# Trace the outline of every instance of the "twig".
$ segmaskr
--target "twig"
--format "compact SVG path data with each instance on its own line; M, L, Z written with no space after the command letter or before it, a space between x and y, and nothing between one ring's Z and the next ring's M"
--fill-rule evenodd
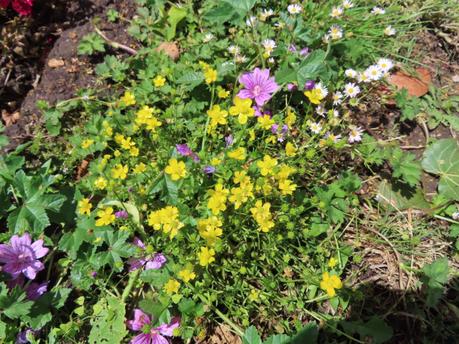
M410 150L412 150L423 149L427 147L424 145L420 145L418 146L400 146L401 149Z
M99 29L95 26L94 27L94 28L97 34L101 36L109 45L116 49L120 49L125 51L132 55L136 55L137 54L137 50L131 48L123 44L117 42L110 39Z

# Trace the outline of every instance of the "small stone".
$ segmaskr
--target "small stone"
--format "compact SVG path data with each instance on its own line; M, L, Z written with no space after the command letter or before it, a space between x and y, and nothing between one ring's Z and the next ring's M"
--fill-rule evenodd
M55 59L53 58L48 61L48 66L52 68L56 68L64 66L65 64L64 60L60 59Z

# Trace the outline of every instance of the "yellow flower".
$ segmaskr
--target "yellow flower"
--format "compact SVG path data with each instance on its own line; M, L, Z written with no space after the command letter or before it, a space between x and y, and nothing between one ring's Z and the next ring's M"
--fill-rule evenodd
M215 253L214 249L210 249L206 247L201 247L200 251L201 250L198 254L199 264L202 266L206 266L215 261Z
M173 279L169 279L167 283L164 286L164 290L168 295L172 295L177 293L178 292L180 287L180 283L177 280Z
M207 84L210 84L216 81L217 79L217 71L212 68L208 67L210 68L206 68L204 72L205 80Z
M249 132L249 140L250 142L254 141L256 136L255 134L255 130L253 129L252 128Z
M229 112L230 114L234 116L238 116L238 120L240 124L244 124L247 123L248 117L253 117L255 112L255 111L252 107L252 100L248 98L247 99L243 99L238 97L235 97L233 101L234 102L234 106L230 107Z
M155 132L157 127L159 127L163 124L155 117L151 117L153 118L149 118L146 122L146 126L147 130L150 130L151 132Z
M337 265L338 262L336 258L332 257L331 257L328 263L328 267L333 268Z
M92 205L89 200L88 198L84 198L78 202L78 206L79 208L78 210L81 215L89 215L91 211Z
M248 177L246 171L236 171L233 179L234 183L239 184L248 184L252 181L251 180L249 176Z
M271 158L269 155L265 155L263 159L263 160L257 162L257 165L260 170L261 175L264 176L268 175L273 173L273 168L278 165L276 164L278 163L276 159L275 158Z
M96 226L103 226L112 224L115 220L116 218L113 212L113 208L112 207L108 207L106 208L97 212L97 216L99 217L96 221Z
M217 89L217 96L222 99L226 99L229 96L230 92L224 89L220 86L218 86Z
M296 154L297 150L297 149L292 143L288 142L286 145L285 150L287 156L290 157L294 156Z
M94 185L96 188L97 189L102 190L106 188L107 186L107 181L104 177L100 177L95 180Z
M335 275L331 275L330 276L328 272L325 272L322 277L322 281L320 283L320 288L326 292L327 293L329 297L333 297L337 294L336 293L335 289L341 289L343 285L339 277Z
M259 297L260 291L255 289L252 289L250 293L248 298L249 298L250 301L255 302L259 300Z
M137 157L139 154L139 149L136 147L131 147L129 151L130 152L130 156L135 157Z
M231 196L229 197L229 201L233 203L236 210L237 209L244 203L247 202L248 198L253 196L252 189L253 191L253 186L250 182L244 184L240 187L234 188L231 189Z
M242 160L241 161L246 159L246 151L244 147L240 147L230 152L228 152L228 157L238 160Z
M126 91L121 99L122 103L126 106L135 105L136 103L135 95L128 91Z
M128 165L124 166L121 164L116 164L114 168L111 169L111 174L114 179L119 179L123 180L126 179L128 171Z
M279 180L283 180L287 179L290 175L296 172L296 169L287 165L281 165L281 166L276 176L277 179Z
M223 125L227 123L226 116L227 118L228 113L226 110L222 110L219 105L214 105L212 108L207 111L207 113L211 120L210 124L211 128L216 128L219 124Z
M165 172L170 175L171 179L174 181L176 181L187 176L186 166L183 161L179 161L176 159L170 159L169 161L169 165L165 168Z
M217 240L223 233L222 229L220 227L222 226L222 222L217 216L212 216L211 218L199 220L197 226L201 237L206 240L208 245L213 246Z
M170 206L161 209L150 213L148 217L148 225L152 226L156 230L162 229L163 233L169 234L169 238L172 239L176 236L178 232L185 225L179 221L179 212L178 208Z
M118 157L122 154L121 153L119 150L115 150L114 152L114 156L117 157Z
M90 139L86 139L81 143L81 147L84 149L86 149L89 148L94 142L94 140Z
M212 158L211 162L209 163L214 166L218 166L221 162L221 160L217 158Z
M225 210L226 210L226 205L227 197L229 193L229 190L225 189L221 183L215 185L215 189L214 190L210 190L209 193L210 197L208 201L207 207L212 211L213 215L217 215L221 212Z
M152 118L153 116L154 109L149 107L150 106L143 106L142 109L138 110L136 114L136 117L135 122L140 125L141 124L147 124L148 120Z
M178 276L183 282L187 283L191 280L195 279L196 277L196 275L191 268L185 268L178 272Z
M297 186L296 184L292 183L292 181L291 181L287 179L279 181L279 188L282 194L285 195L292 195L295 190L296 190Z
M289 107L287 110L287 115L285 119L285 123L290 127L294 126L293 125L296 121L296 116L292 109Z
M135 174L139 174L145 172L146 170L146 166L145 164L141 162L141 163L136 164L136 165L133 170L133 171Z
M155 87L161 87L165 85L166 81L166 80L163 76L159 75L155 77L153 81Z
M271 203L267 202L263 204L261 200L258 200L253 208L250 209L251 212L253 217L257 223L259 227L259 230L263 232L269 232L269 231L273 226L274 228L274 223L272 220L272 215L270 211L270 204Z
M275 122L269 115L263 115L265 116L258 117L258 119L257 120L261 127L266 130L271 130L272 125L276 123Z
M321 90L322 89L316 88L313 89L309 91L305 91L304 94L309 100L312 103L316 105L320 104L320 103L324 98L324 96Z

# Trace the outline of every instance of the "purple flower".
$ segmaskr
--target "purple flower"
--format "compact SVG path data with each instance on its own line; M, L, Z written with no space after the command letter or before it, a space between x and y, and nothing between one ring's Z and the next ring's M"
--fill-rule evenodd
M115 217L118 218L127 219L129 216L128 212L126 210L123 210L115 212Z
M288 48L289 51L292 52L296 52L297 50L296 46L293 44L291 44Z
M16 338L16 344L25 344L30 343L28 339L27 340L27 335L31 334L33 336L37 335L39 332L39 330L34 330L30 328L26 329L26 330L19 332Z
M43 240L38 240L32 243L30 234L26 233L20 237L16 235L12 236L10 240L10 245L4 244L0 244L0 263L4 263L3 271L9 273L15 280L22 273L29 279L33 280L38 272L44 269L44 264L37 259L44 257L50 249L43 247Z
M292 91L296 90L297 88L297 86L296 85L292 83L288 83L287 86L287 90L291 92Z
M270 69L265 69L261 70L258 68L254 68L256 69L252 72L244 74L239 78L239 82L244 85L245 88L238 93L238 97L245 99L247 98L254 99L257 105L262 106L271 98L273 93L277 91L279 87L275 81L274 77L270 77Z
M128 260L129 267L129 271L134 271L138 269L143 267L147 270L154 269L158 269L162 268L167 261L166 257L161 253L155 253L153 254L146 254L139 258L132 258ZM143 251L146 251L146 246L139 238L135 237L133 243Z
M273 124L271 127L271 132L274 134L276 134L279 126L278 124Z
M207 165L209 166L205 166L203 169L203 172L207 174L211 174L215 173L216 170L215 167L214 167L210 165Z
M195 153L191 150L187 144L177 144L176 147L177 150L180 155L187 157L192 157L192 158L195 162L199 162L200 160L196 153Z
M43 294L47 292L48 284L48 282L44 282L40 284L34 282L29 285L26 289L26 293L29 300L33 300L34 301L41 297Z
M310 80L306 81L306 82L304 86L305 90L312 90L315 86L315 81L313 80Z
M225 140L226 148L230 147L233 144L234 140L233 136L231 134L227 136L226 135Z
M309 49L307 46L306 48L304 48L300 50L300 54L301 56L305 56L309 55L310 50Z
M127 322L127 326L132 330L136 332L142 331L142 333L131 339L130 344L168 344L168 340L164 337L173 337L173 329L180 327L180 320L178 317L174 317L169 324L163 324L157 327L152 327L152 322L149 316L140 309L134 309L134 319Z

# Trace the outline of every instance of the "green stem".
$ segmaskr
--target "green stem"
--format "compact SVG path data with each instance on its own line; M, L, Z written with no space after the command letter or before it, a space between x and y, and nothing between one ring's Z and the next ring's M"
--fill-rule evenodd
M140 274L141 270L142 269L138 269L134 271L134 272L130 274L129 278L128 283L121 297L121 301L123 302L127 299L133 288L133 287L137 280Z

